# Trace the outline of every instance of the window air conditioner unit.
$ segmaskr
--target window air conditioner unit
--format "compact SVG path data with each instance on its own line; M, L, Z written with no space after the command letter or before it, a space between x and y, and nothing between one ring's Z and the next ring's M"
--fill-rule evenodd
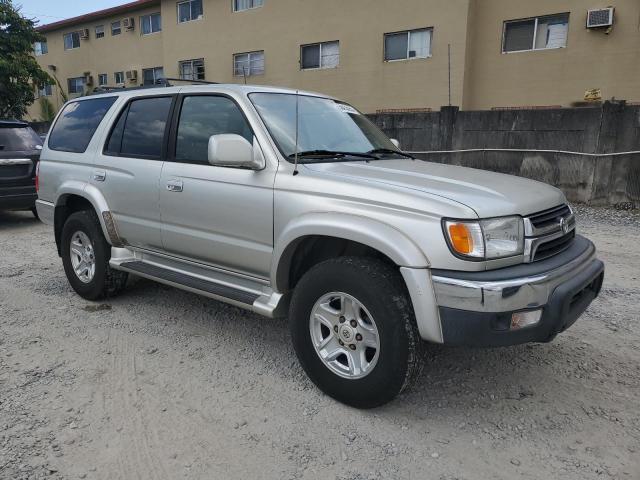
M133 17L130 17L123 19L122 24L123 22L123 27L127 30L134 30L135 26L135 20Z
M138 78L137 72L138 74L137 70L128 70L130 71L126 71L126 77L129 81L133 82L137 81L137 76Z
M81 39L86 40L90 39L89 38L89 29L83 29L79 31L79 35Z
M613 7L609 8L588 10L587 21L587 28L598 28L609 27L613 25L614 15L614 8Z

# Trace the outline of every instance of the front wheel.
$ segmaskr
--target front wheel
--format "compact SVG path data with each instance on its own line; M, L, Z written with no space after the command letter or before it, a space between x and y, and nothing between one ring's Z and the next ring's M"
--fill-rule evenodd
M309 377L324 392L343 403L359 408L372 408L389 402L410 385L421 370L423 343L419 336L412 306L401 276L395 268L374 258L343 257L326 261L314 267L302 277L293 294L290 313L290 329L296 354Z

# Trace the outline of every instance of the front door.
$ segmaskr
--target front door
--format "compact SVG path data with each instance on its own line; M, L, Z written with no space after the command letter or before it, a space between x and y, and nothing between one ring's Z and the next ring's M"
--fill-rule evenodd
M275 168L271 165L260 171L245 169L213 166L208 163L208 143L210 135L223 134L239 134L259 148L251 127L237 104L229 97L218 95L185 95L178 103L179 114L175 132L175 142L170 142L171 150L163 167L160 182L160 203L163 245L167 253L205 264L254 276L268 277L273 247L273 187Z
M128 103L122 111L105 144L103 152L98 155L92 175L91 183L102 192L112 213L119 236L129 245L152 250L162 250L158 186L162 169L166 130L174 96L139 97Z

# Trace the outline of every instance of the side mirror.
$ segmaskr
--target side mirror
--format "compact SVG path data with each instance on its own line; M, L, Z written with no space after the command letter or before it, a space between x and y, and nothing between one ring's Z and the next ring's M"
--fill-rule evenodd
M396 148L400 149L400 142L396 139L390 139L390 141L394 144Z
M259 146L254 138L254 146L241 136L236 134L220 134L211 136L208 143L208 160L209 164L216 166L242 168L257 170L264 168L264 158Z

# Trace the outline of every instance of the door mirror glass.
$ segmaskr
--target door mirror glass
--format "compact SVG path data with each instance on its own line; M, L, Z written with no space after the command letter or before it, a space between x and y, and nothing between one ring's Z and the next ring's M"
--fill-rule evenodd
M236 134L219 134L210 136L208 144L208 163L215 166L243 168L258 170L264 168L264 162L263 157L256 144L257 149L243 137Z
M396 139L390 139L390 140L396 147L396 148L400 149L400 142Z

